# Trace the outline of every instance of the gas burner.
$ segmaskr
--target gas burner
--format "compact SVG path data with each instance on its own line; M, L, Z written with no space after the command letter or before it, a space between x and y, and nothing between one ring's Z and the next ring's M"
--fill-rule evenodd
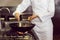
M3 34L5 35L0 36L0 40L34 40L34 38L30 33L26 33L21 35L16 32L12 30L9 31L5 33Z

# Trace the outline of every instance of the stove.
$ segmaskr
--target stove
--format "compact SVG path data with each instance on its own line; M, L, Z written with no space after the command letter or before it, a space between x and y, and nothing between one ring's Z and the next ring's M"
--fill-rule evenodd
M2 35L4 36L0 36L0 40L34 40L33 36L31 34L27 34L19 35L18 34L12 35L11 33L9 37L7 34Z
M4 15L0 17L1 23L1 27L2 27L0 31L0 40L36 40L33 35L29 32L22 34L18 34L17 31L13 30L15 29L10 29L12 28L8 25L11 23L15 22L16 24L16 18L15 20L14 16L9 16L5 15L4 17ZM23 18L20 20L26 19L29 17L26 15L22 15L21 17ZM30 14L28 14L29 15L30 17ZM24 17L26 16L26 18ZM35 33L34 32L34 34L35 34Z
M18 32L16 31L15 30L10 28L9 25L9 23L14 23L10 21L3 21L3 24L6 24L4 26L6 27L3 27L0 31L1 36L0 34L0 40L35 40L33 36L33 35L28 32L27 32L23 34L16 33ZM15 22L16 24L16 21Z

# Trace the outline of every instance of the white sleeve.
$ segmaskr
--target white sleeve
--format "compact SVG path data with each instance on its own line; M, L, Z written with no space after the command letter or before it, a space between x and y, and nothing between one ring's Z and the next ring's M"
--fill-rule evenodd
M49 3L45 5L46 2L45 2L41 5L39 5L43 7L40 7L40 10L37 14L39 17L41 21L43 21L48 20L48 19L53 17L54 16L55 8L54 0L50 0L47 2ZM45 8L46 8L46 9L45 10Z
M31 5L30 0L24 0L21 2L22 3L18 5L14 13L13 14L14 16L17 11L19 14L23 12Z

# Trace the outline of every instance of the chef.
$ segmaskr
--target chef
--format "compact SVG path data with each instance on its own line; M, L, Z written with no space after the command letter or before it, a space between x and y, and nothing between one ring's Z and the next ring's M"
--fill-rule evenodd
M53 26L51 18L54 16L55 7L54 2L54 0L22 0L21 4L18 5L16 9L13 13L13 14L17 20L20 20L20 17L18 17L22 14L23 14L24 11L30 6L32 6L33 14L32 16L28 17L28 21L29 20L36 25L35 26L33 29L37 35L39 39L40 40L53 40Z

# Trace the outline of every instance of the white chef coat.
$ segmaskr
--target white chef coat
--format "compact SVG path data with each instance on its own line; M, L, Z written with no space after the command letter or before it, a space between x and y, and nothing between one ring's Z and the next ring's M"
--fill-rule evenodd
M20 12L18 13L24 12L31 4L32 6L33 12L37 15L39 16L42 21L47 20L45 19L50 18L54 16L55 5L54 4L54 0L43 0L45 1L41 0L30 0L32 1L29 0L23 0L22 3L17 6L16 10L13 14L14 16L15 12ZM32 5L31 3L32 2Z
M37 25L34 27L34 29L35 31L38 36L39 40L53 40L52 37L53 39L52 33L53 35L53 27L51 19L54 15L55 8L54 1L55 0L30 0L32 1L28 0L24 0L21 2L22 3L18 5L14 13L13 14L14 16L16 12L19 12L19 14L23 12L31 5L34 13L36 13L34 14L39 16L39 18L36 18L31 21Z

